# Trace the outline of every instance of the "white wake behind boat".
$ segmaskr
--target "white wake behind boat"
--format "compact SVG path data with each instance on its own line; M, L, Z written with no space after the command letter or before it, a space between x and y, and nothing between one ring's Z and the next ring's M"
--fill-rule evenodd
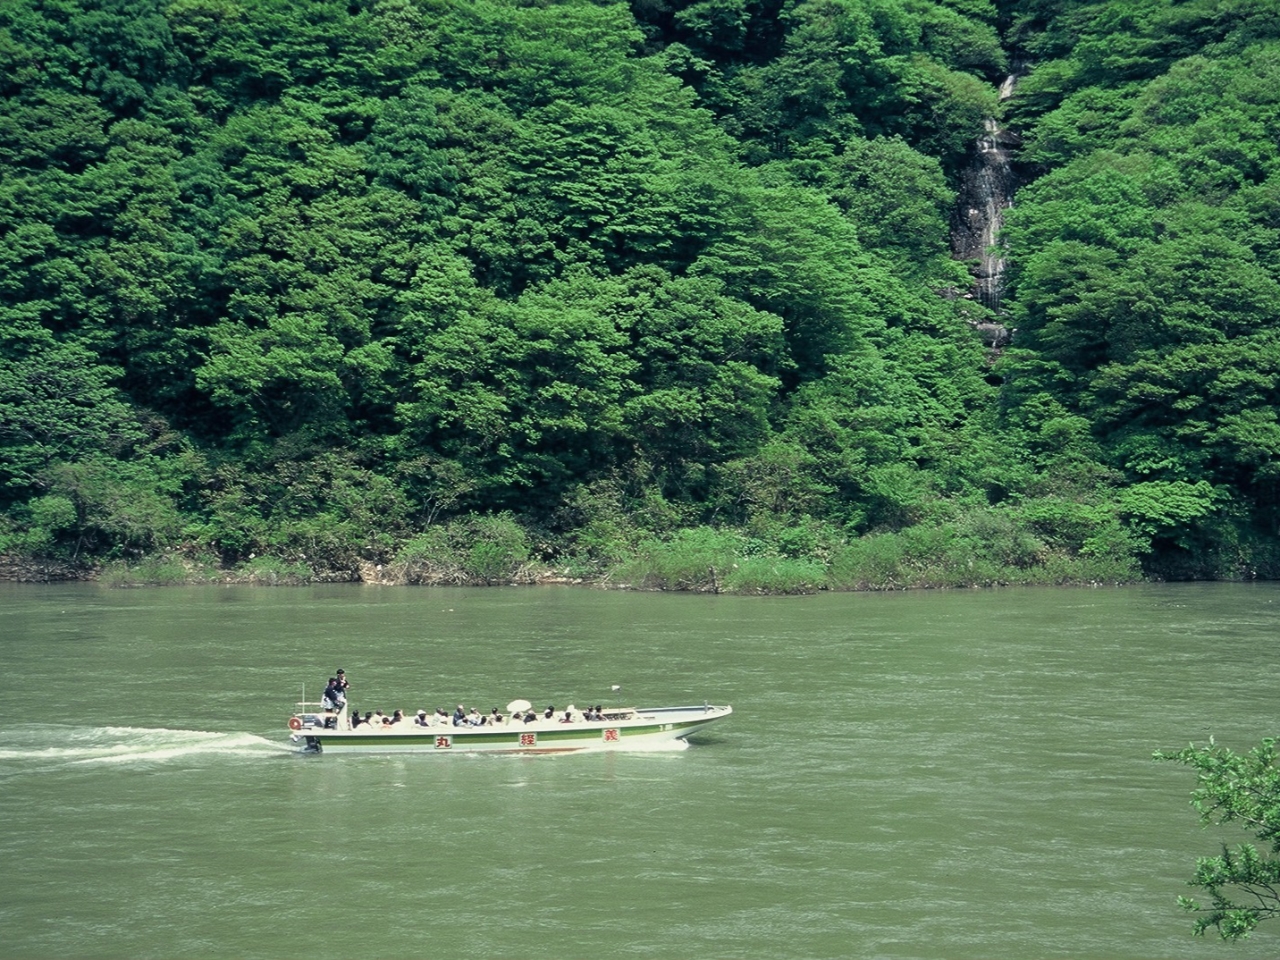
M394 724L362 723L354 727L345 704L338 711L324 710L320 704L298 703L299 710L290 717L291 740L310 751L328 753L440 753L477 752L534 753L655 749L683 740L733 713L730 705L711 705L640 708L603 708L599 718L586 719L586 715L572 710L567 721L563 710L549 718L539 715L531 720L517 719L510 708L501 720L494 723L490 716L483 725L455 724L445 718L427 717L424 724L409 716Z

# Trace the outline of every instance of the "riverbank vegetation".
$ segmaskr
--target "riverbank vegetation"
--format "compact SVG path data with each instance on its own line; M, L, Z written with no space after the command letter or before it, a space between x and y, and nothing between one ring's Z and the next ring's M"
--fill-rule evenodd
M594 582L647 588L755 592L1278 576L1280 544L1280 21L1262 0L796 0L362 0L13 0L0 8L0 565L15 578L101 574L111 582L366 580L411 583ZM987 117L1020 132L1022 185L1003 237L1009 272L998 312L966 296L971 277L947 244L958 179ZM993 352L980 330L1014 328L1011 345ZM1013 98L996 95L1010 71L1023 74Z

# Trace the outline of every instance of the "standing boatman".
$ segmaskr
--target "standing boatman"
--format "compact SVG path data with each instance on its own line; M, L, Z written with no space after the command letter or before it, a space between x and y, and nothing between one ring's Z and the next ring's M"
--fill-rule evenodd
M322 696L322 706L325 710L332 711L338 711L345 703L345 696L336 678L330 677L327 685Z
M334 709L340 712L347 708L348 703L347 698L347 691L349 684L343 669L340 668L335 671L336 675L332 680L332 699L334 703Z

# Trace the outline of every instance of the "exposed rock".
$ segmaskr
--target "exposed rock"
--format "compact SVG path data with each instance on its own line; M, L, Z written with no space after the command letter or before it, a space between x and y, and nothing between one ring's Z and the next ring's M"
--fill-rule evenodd
M42 583L68 581L81 581L93 579L96 571L91 567L78 564L9 555L2 555L0 559L0 581L9 582Z
M998 311L1003 290L1004 260L999 245L999 232L1003 224L1004 212L1011 207L1018 179L1012 159L1021 139L1017 134L1004 128L992 117L985 121L985 133L975 141L969 165L963 171L951 225L952 252L956 259L972 263L971 271L974 277L972 296L992 311ZM1001 101L1012 95L1018 74L1013 72L1002 84L1000 94Z

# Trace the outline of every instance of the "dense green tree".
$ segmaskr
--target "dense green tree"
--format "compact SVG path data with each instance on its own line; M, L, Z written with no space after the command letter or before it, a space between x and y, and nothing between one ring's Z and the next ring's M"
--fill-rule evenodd
M1272 40L1248 46L1237 28L1206 22L1206 10L1191 4L1175 19L1165 3L1128 9L1106 36L1119 30L1125 38L1105 70L1101 60L1058 109L1047 114L1029 137L1037 161L1063 163L1022 192L1006 232L1012 253L1010 310L1018 327L1018 348L1003 361L1009 378L1005 399L1008 422L1037 420L1039 432L1074 418L1100 443L1093 455L1125 472L1130 481L1208 484L1217 508L1182 517L1179 534L1146 532L1181 556L1204 551L1193 535L1241 509L1270 530L1275 527L1274 430L1276 415L1273 331L1280 306L1280 280L1271 246L1275 220L1269 200L1278 153L1273 135L1280 50ZM1081 135L1095 122L1112 135L1105 143L1091 144ZM1224 16L1249 21L1253 14L1244 5ZM1092 121L1081 108L1101 106ZM1091 47L1072 56L1100 57ZM1086 18L1079 29L1100 29Z
M59 341L41 326L11 314L5 317L0 352L0 433L6 454L0 461L0 490L7 501L25 499L25 495L49 489L49 473L57 464L72 462L91 454L123 453L141 435L126 400L113 385L120 371L102 363L94 351L76 341Z
M1280 772L1274 740L1267 739L1243 756L1210 741L1209 745L1155 753L1155 759L1179 763L1195 770L1197 783L1191 802L1204 826L1238 824L1259 843L1223 844L1221 855L1199 858L1190 885L1201 889L1210 897L1207 906L1184 896L1178 901L1187 910L1197 914L1194 929L1198 935L1214 927L1224 940L1246 939L1262 921L1280 915L1280 797Z
M730 130L758 145L761 157L822 155L851 134L898 135L955 165L996 105L993 89L975 76L975 72L999 73L1005 62L993 27L932 3L866 2L862 0L806 0L782 14L788 30L782 51L766 64L747 64L730 72L725 98L732 108Z
M740 552L742 589L760 589L759 563L778 561L786 589L814 587L814 556L857 583L959 582L962 556L988 551L983 583L1086 560L1106 576L1131 577L1136 556L1163 574L1275 569L1264 544L1280 525L1280 398L1276 394L1280 292L1280 67L1276 21L1263 0L1025 0L603 0L368 0L11 0L0 20L0 549L79 557L135 556L173 546L350 571L367 558L423 565L423 550L439 549L456 571L512 571L562 550L587 565L647 558L676 568ZM974 138L1001 112L1025 132L1025 183L1007 223L1008 291L999 317L963 298L963 267L947 258L947 217ZM996 367L970 326L998 321L1018 330ZM1012 63L1028 74L1011 102L997 103L997 83ZM457 553L472 533L487 543L484 558Z

